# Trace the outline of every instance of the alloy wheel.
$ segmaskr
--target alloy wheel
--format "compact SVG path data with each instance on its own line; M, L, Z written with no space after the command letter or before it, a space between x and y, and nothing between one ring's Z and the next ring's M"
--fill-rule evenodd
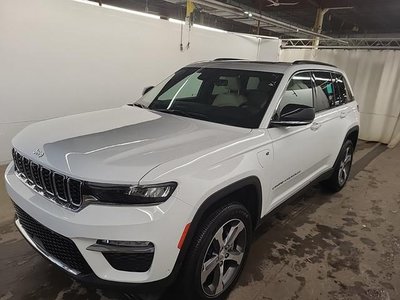
M352 155L351 146L348 146L346 149L344 157L340 163L338 175L338 182L340 186L343 186L344 185L348 178L351 166L352 159Z
M247 234L245 225L240 219L232 219L219 228L215 234L209 245L202 263L201 276L201 283L203 291L208 297L216 297L225 291L235 279L240 269L243 259L245 251Z

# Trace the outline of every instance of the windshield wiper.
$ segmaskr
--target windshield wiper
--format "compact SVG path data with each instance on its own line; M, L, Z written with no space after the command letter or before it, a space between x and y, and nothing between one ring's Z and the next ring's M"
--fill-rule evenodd
M156 111L172 114L188 117L192 118L192 117L206 120L207 118L207 116L203 114L194 112L190 112L181 110L173 109L156 109Z

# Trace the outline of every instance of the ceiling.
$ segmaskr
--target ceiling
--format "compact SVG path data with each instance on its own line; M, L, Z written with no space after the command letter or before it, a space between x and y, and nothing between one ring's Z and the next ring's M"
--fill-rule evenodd
M261 8L264 13L310 28L314 26L317 7L325 8L338 7L353 7L352 9L336 10L328 11L324 20L323 33L336 36L340 35L359 34L385 34L400 33L400 0L302 0L281 0L281 2L298 2L298 5L290 6L266 7L267 0L241 0L240 3L246 4L255 8Z
M181 20L185 20L186 10L186 0L113 0L101 0L102 3L112 5L119 7L151 13L159 15L163 18L173 18ZM194 17L196 23L222 29L229 31L248 33L254 33L257 31L254 27L246 25L242 23L233 21L232 20L216 16L205 12L198 6L195 12ZM99 0L91 0L95 2Z
M268 0L217 0L222 3L226 3L236 7L240 7L245 11L249 11L273 18L309 30L313 28L318 8L351 7L351 9L337 10L331 10L326 13L324 19L322 34L337 37L400 37L400 0L283 0L279 2L297 2L296 5L267 6L272 3ZM196 4L197 9L194 16L196 23L212 26L230 31L277 36L282 38L287 37L302 37L293 31L267 24L260 24L259 29L257 20L244 14L240 18L200 4ZM154 13L166 18L170 17L183 20L185 15L185 0L101 0L101 2L121 7Z

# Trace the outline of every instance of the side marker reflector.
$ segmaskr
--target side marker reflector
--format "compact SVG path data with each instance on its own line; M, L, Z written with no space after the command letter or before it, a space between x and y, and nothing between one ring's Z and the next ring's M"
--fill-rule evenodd
M182 234L177 246L179 250L180 249L181 249L183 245L187 234L190 226L190 223L187 223L185 227Z

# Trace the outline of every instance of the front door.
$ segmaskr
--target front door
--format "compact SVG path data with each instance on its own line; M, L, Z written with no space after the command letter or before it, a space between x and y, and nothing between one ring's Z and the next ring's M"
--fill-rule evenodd
M272 172L271 198L273 206L276 206L298 191L307 184L314 175L320 171L323 164L318 150L321 140L318 136L319 124L315 122L307 125L286 127L276 127L268 129L273 142L273 151L274 155L273 164L273 169L268 171ZM313 107L314 90L310 72L301 72L295 74L290 81L285 92L283 94L279 105L276 112L278 116L284 107L289 104L299 104Z

